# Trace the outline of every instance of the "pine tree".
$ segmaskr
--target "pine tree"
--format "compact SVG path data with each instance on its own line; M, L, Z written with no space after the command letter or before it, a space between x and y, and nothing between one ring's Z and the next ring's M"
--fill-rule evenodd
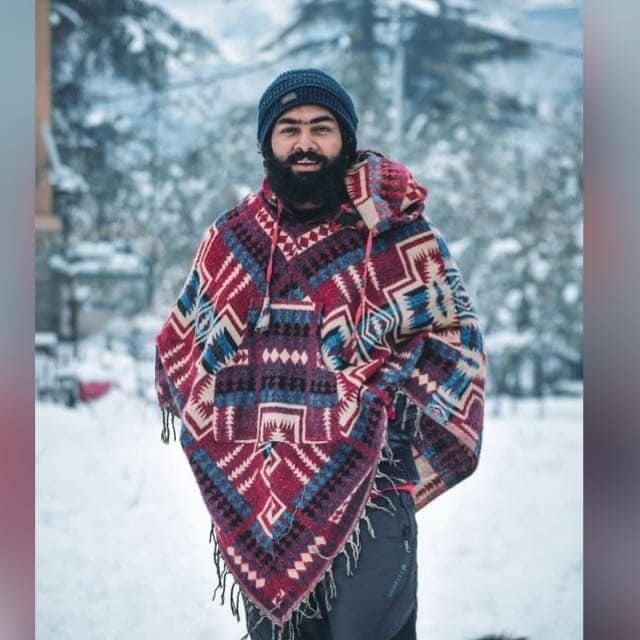
M515 395L532 394L540 398L555 389L559 381L582 379L582 143L581 112L579 102L572 98L546 122L554 133L551 144L533 162L515 145L511 164L514 189L504 193L511 214L495 221L483 236L482 260L477 262L476 277L481 280L483 314L485 318L492 365L491 381L494 392Z
M217 58L216 47L200 33L183 28L160 9L139 0L67 0L51 4L53 133L66 178L54 185L55 210L64 217L69 242L85 239L147 239L143 248L151 255L151 280L154 284L169 260L184 260L184 254L192 251L194 239L166 231L188 227L192 205L184 203L180 213L170 207L184 187L183 175L176 174L176 168L187 164L194 173L198 174L189 145L177 138L167 150L166 144L175 122L182 120L182 114L177 113L169 84L177 69L186 69L194 59L204 60Z
M442 127L467 122L472 118L482 118L485 122L497 117L504 119L505 113L519 113L522 108L517 99L488 88L478 70L479 66L494 60L520 59L530 54L528 43L520 38L497 33L474 22L472 17L487 10L479 6L460 7L446 1L402 4L400 9L390 0L354 0L347 2L332 0L298 0L291 23L265 47L283 58L295 58L300 64L318 64L318 60L351 90L362 120L360 137L366 142L370 139L387 152L397 147L393 138L396 98L399 88L402 94L402 131L410 131L401 148L402 159L411 158L413 139L428 144L442 137ZM397 55L404 57L402 67L395 66ZM396 78L398 68L403 69L401 79Z

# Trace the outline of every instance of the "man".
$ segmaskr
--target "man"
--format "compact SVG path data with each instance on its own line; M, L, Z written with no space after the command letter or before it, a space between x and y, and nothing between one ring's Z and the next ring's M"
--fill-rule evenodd
M267 174L260 190L217 219L205 233L185 285L157 339L156 382L168 440L168 415L182 419L181 441L212 519L216 564L223 596L228 575L232 574L231 605L235 613L242 594L251 639L414 640L417 603L416 510L473 472L480 452L486 359L479 326L460 274L439 231L423 215L426 193L406 168L375 153L356 150L357 115L352 101L340 83L317 69L283 72L265 91L258 106L258 138Z

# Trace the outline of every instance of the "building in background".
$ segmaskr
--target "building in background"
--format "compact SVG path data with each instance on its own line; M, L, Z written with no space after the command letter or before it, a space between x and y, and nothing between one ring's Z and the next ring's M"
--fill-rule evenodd
M50 154L47 145L50 139L51 101L51 59L49 15L50 4L49 0L37 0L36 7L36 164L35 172L36 182L36 207L35 216L36 238L36 331L44 331L58 333L58 288L54 275L49 267L49 260L52 255L60 250L62 245L62 220L53 210L53 198L51 181L52 173Z

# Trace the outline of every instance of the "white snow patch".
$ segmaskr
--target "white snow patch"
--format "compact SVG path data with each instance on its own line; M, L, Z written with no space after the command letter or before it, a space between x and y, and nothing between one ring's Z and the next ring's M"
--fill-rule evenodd
M554 118L555 112L555 105L549 100L543 99L538 102L537 108L538 114L542 120L546 121L550 121Z
M265 36L272 37L275 32L288 24L290 20L293 4L292 0L280 0L276 3L271 0L237 0L232 3L214 3L209 0L186 0L180 3L173 0L156 0L157 4L172 17L188 27L204 34L215 42L225 60L234 64L242 62L255 62L261 55L259 49Z
M77 27L82 27L83 21L79 14L73 9L65 4L59 3L55 3L51 8L51 12L50 16L52 24L58 24L59 19L54 22L53 21L56 12L64 16L70 21Z
M528 8L559 8L574 7L579 6L579 2L575 0L525 0L525 4L526 4Z
M88 126L98 126L107 120L108 118L106 111L100 107L96 107L91 110L86 114L85 119L85 124Z
M428 120L428 116L424 113L419 113L413 120L405 135L407 140L414 140L422 129L427 124Z
M233 184L233 190L237 198L241 199L245 197L253 191L252 187L247 184Z
M551 265L549 261L543 259L539 256L534 255L531 259L530 269L531 271L531 275L539 282L544 281L551 269Z
M519 306L522 300L522 292L517 289L509 291L505 297L505 303L506 307L510 309L514 309Z
M34 343L36 348L40 347L41 348L52 347L56 345L58 341L57 334L50 332L35 332L35 339Z
M469 23L482 28L491 33L499 35L520 38L522 35L514 23L503 15L495 13L493 14L477 14L469 19Z
M461 239L453 241L449 243L449 249L451 254L455 256L459 256L463 254L471 246L472 242L470 238L461 238Z
M153 34L155 39L160 43L164 45L168 50L172 52L176 52L179 48L179 43L177 39L172 35L164 30L156 29Z
M83 177L72 168L63 164L59 164L55 168L50 177L50 183L58 188L59 190L71 193L76 192L84 192L88 191L88 185Z
M516 333L516 332L506 330L504 331L499 331L489 334L484 337L484 343L488 351L494 353L502 353L509 348L513 348L517 349L527 345L532 339L532 333L525 331ZM506 309L504 313L509 313Z
M437 16L440 12L439 6L435 0L400 0L401 3L411 7L420 12L427 15Z
M146 38L144 31L140 24L134 20L129 18L122 19L125 27L131 38L128 48L132 53L139 53L144 50Z
M502 239L498 239L492 242L486 253L486 260L490 262L493 261L502 256L519 252L521 249L521 244L516 238L503 238Z
M53 269L70 276L82 274L89 275L104 273L136 275L144 275L147 269L145 264L144 257L124 248L117 242L94 242L86 241L77 243L69 252L68 256L54 255L49 259L49 264Z
M572 283L565 286L562 293L563 300L568 304L572 304L578 301L580 292L580 289L576 283Z

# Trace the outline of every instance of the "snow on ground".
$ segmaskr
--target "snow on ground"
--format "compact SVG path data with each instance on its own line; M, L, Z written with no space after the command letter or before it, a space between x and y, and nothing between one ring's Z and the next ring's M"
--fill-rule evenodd
M38 640L130 640L237 640L245 633L227 609L210 601L215 579L207 513L179 444L161 445L159 411L117 389L94 403L74 410L40 402L36 408L36 561L36 623ZM480 465L474 475L419 512L419 598L418 639L469 640L491 631L525 635L531 640L570 640L582 638L582 403L580 399L548 399L542 418L537 403L511 404L500 418L493 417L490 405Z

